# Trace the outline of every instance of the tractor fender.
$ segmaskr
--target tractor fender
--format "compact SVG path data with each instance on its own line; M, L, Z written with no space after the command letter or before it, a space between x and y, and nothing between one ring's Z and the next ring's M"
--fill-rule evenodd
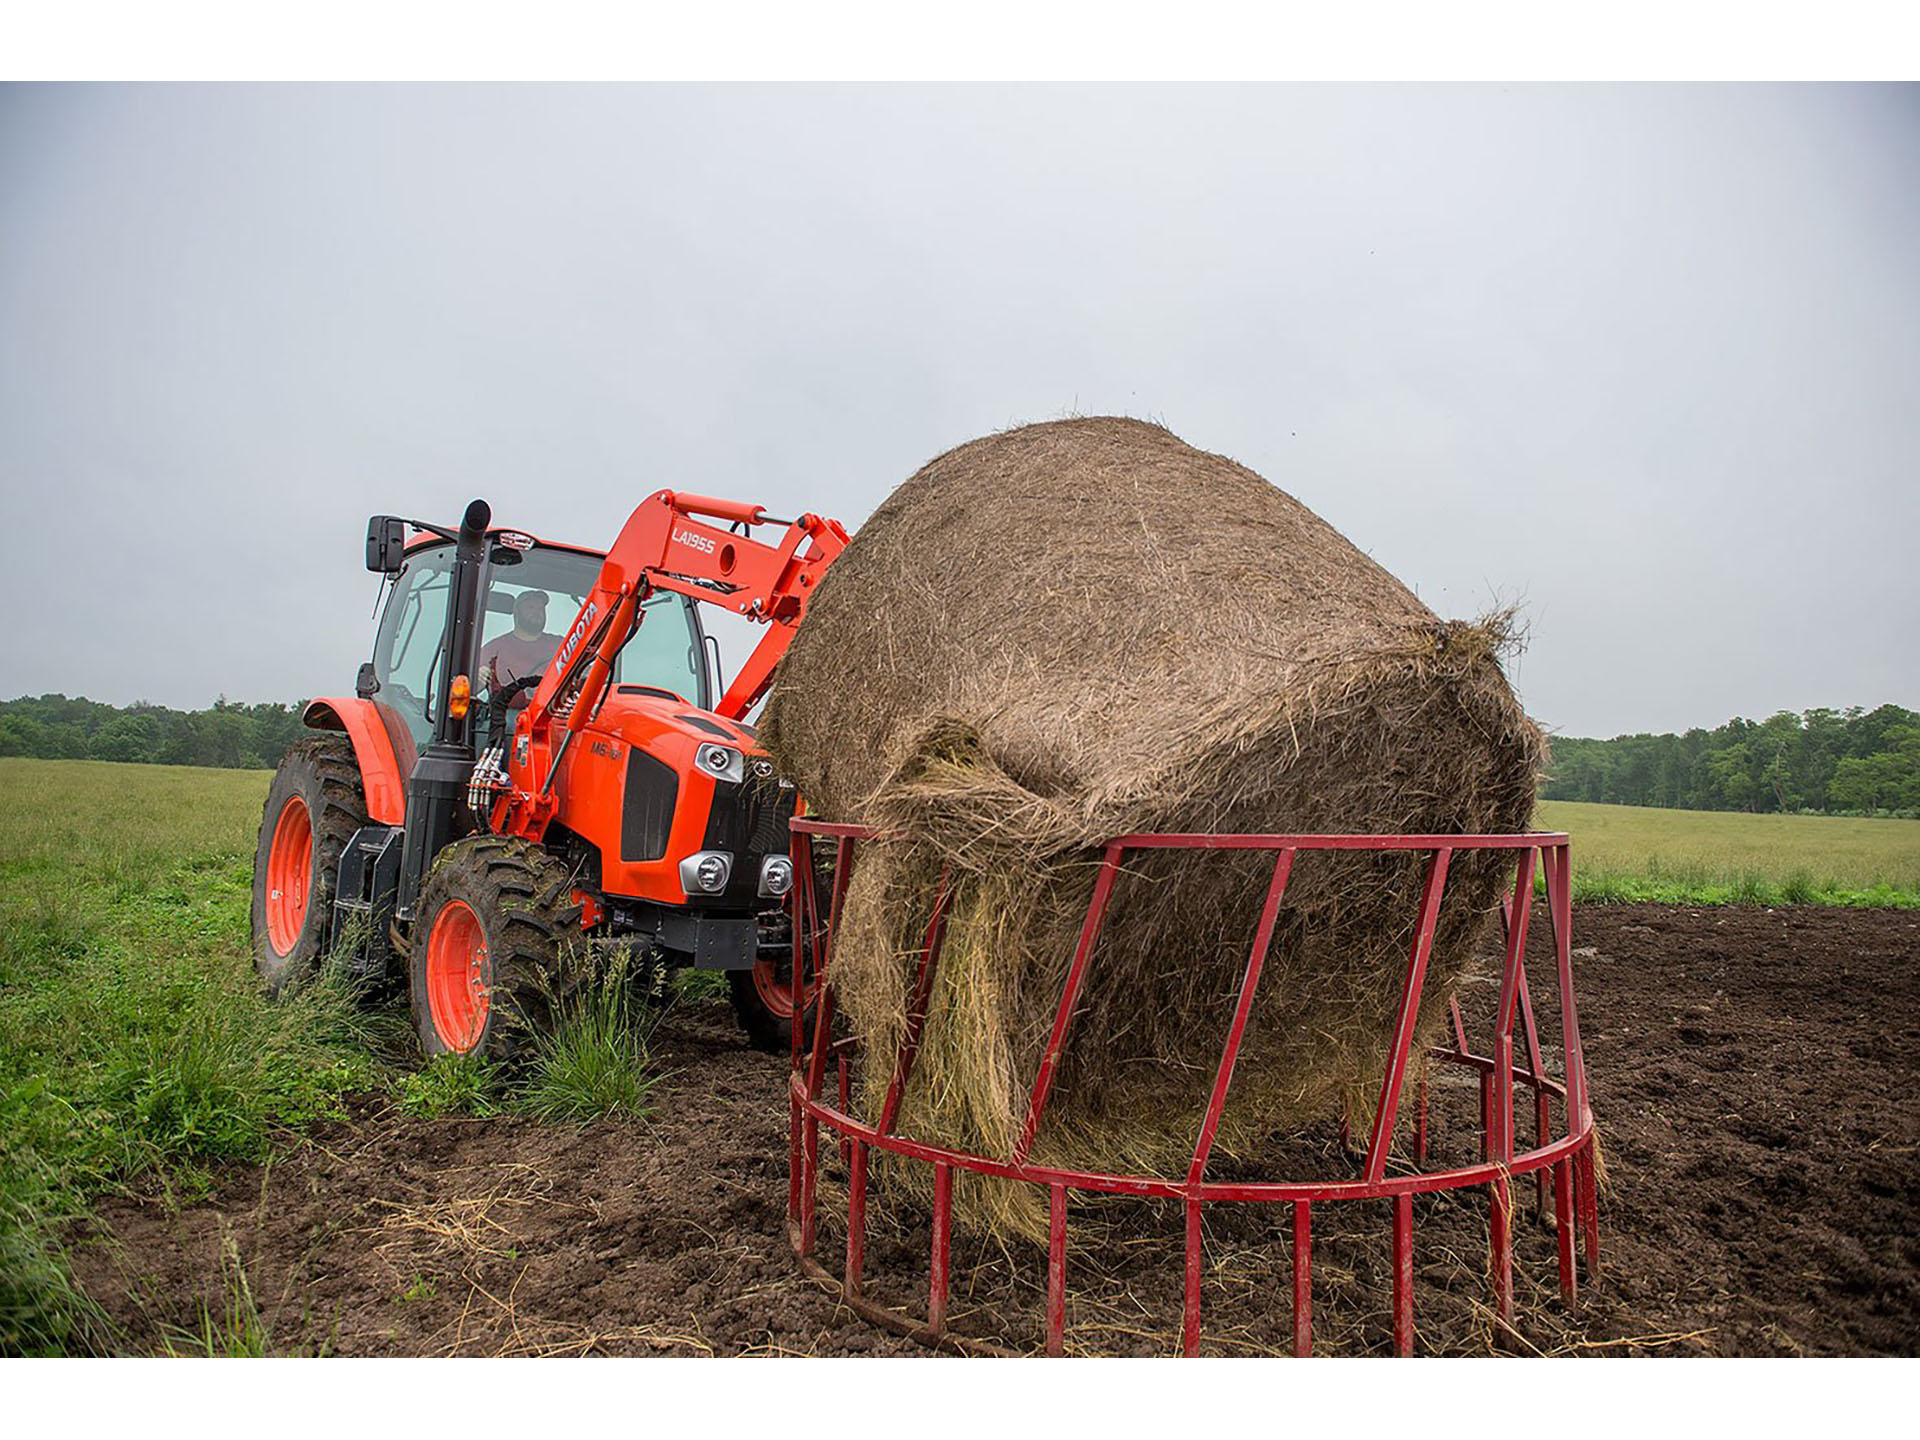
M303 724L312 729L343 732L349 737L360 770L369 820L388 825L404 824L406 775L396 754L395 742L375 703L366 699L325 697L311 700L302 713Z

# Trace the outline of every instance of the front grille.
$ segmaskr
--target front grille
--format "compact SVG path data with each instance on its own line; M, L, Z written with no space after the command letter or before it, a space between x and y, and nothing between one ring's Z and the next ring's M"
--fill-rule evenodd
M773 779L751 779L740 785L718 784L702 849L729 851L735 860L727 888L716 902L735 907L757 904L760 864L767 855L788 853L790 843L788 825L795 808L797 792Z
M666 854L677 799L678 779L672 767L633 746L629 752L622 817L621 856L626 861L656 861Z

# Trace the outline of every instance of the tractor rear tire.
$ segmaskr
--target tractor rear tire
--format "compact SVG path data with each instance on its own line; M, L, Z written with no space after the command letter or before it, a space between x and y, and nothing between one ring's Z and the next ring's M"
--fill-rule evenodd
M581 905L573 898L573 880L564 866L537 845L518 838L484 835L453 842L440 853L419 892L409 947L410 1005L423 1052L429 1057L464 1053L504 1062L524 1058L550 1024L552 1007L567 978L569 945L581 943Z
M296 741L284 755L268 792L256 851L251 912L252 945L258 972L269 994L276 997L315 972L327 947L331 927L335 884L341 852L368 819L363 783L350 741L343 735L322 732Z

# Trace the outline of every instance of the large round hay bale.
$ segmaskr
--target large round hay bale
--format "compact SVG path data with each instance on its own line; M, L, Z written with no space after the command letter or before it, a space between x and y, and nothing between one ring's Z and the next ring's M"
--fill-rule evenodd
M1527 826L1544 748L1497 664L1504 625L1443 623L1394 578L1305 507L1251 471L1139 420L1092 418L1023 427L960 446L925 465L874 513L827 575L778 674L762 735L817 816L885 825L903 838L863 850L833 964L843 1010L873 1064L861 1078L867 1106L887 1082L936 876L952 870L951 917L921 1053L901 1116L901 1131L1005 1156L1016 1140L1105 838L1134 831L1499 832ZM1086 1168L1179 1168L1191 1150L1235 1000L1272 856L1162 852L1134 855L1117 887L1033 1157ZM1259 991L1218 1148L1230 1153L1349 1105L1365 1116L1386 1052L1417 908L1420 857L1301 854ZM1465 852L1456 859L1431 968L1422 1033L1430 1033L1498 897L1503 861ZM975 1213L1024 1230L1035 1218L980 1190L968 1196Z

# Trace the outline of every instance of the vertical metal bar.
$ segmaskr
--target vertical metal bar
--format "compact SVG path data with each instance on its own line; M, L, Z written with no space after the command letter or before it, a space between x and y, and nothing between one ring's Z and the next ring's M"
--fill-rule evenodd
M1036 1075L1025 1121L1010 1158L1015 1166L1024 1164L1034 1142L1092 950L1098 937L1123 852L1119 844L1108 845L1063 988L1054 1023Z
M1513 1179L1502 1170L1488 1189L1492 1203L1486 1224L1486 1240L1494 1273L1494 1310L1509 1326L1513 1321Z
M1457 996L1449 998L1449 1006L1455 1054L1464 1057L1470 1053L1463 1017Z
M836 1050L836 1056L838 1108L842 1114L850 1114L850 1070L848 1054L845 1050ZM843 1163L851 1163L853 1140L844 1135L840 1143Z
M1481 1157L1483 1161L1491 1159L1495 1151L1494 1121L1493 1116L1495 1108L1494 1095L1494 1077L1492 1071L1480 1071L1479 1078L1481 1126Z
M1568 1134L1573 1134L1588 1122L1588 1108L1583 1051L1578 1025L1571 951L1572 935L1570 845L1554 846L1548 873L1550 912L1553 922L1560 991Z
M1065 1288L1066 1192L1064 1185L1055 1184L1050 1187L1049 1222L1048 1288L1046 1327L1046 1354L1059 1357L1063 1352Z
M1428 1107L1429 1101L1427 1068L1423 1064L1418 1078L1417 1089L1414 1161L1417 1167L1424 1168L1427 1162L1428 1146Z
M1518 973L1519 1006L1528 1056L1529 1073L1533 1083L1536 1118L1536 1144L1541 1147L1548 1143L1550 1136L1550 1111L1549 1096L1544 1086L1544 1066L1525 971L1523 966ZM1547 1213L1549 1176L1545 1167L1534 1170L1536 1181L1536 1212L1543 1217Z
M1535 851L1530 847L1521 851L1516 864L1515 885L1511 901L1503 910L1505 937L1499 1004L1495 1027L1495 1086L1493 1116L1496 1129L1493 1153L1502 1163L1511 1164L1514 1155L1513 1030L1519 999L1533 878Z
M1231 1023L1187 1175L1188 1186L1200 1185L1215 1137L1250 1014L1253 999L1272 936L1295 854L1292 849L1282 849L1277 856Z
M897 1116L905 1089L916 1060L929 1005L933 978L944 935L946 906L949 895L950 872L943 867L936 894L895 1067L876 1127L881 1136L890 1133Z
M1410 1357L1414 1346L1412 1276L1411 1194L1401 1193L1393 1196L1393 1273L1394 1337L1395 1354Z
M1203 1257L1203 1235L1201 1205L1198 1199L1189 1197L1185 1205L1186 1233L1185 1260L1185 1279L1182 1336L1182 1355L1189 1357L1199 1355L1201 1319L1200 1321Z
M802 969L805 944L815 922L813 899L812 837L804 832L792 836L802 854L796 867L791 905L792 945L792 974L797 985ZM791 1068L797 1072L801 1067L805 1008L801 1005L796 1007L790 1030Z
M824 979L830 959L832 941L836 937L844 899L848 891L853 871L856 841L850 836L841 836L836 841L834 879L830 895L826 932L827 940L821 951L819 976Z
M816 981L817 1002L814 1011L806 1090L809 1100L816 1100L821 1092L827 1053L830 1047L834 1001L833 992L825 986L824 953L821 972ZM817 929L818 923L817 895L813 888L811 867L809 863L806 878L810 924ZM794 1031L796 1039L802 1030L805 1011L796 1013ZM836 881L844 871L844 867L836 866ZM823 945L831 945L831 921L828 936ZM796 949L795 964L799 963L802 952Z
M1306 1201L1295 1201L1293 1205L1293 1326L1294 1355L1304 1358L1311 1355L1311 1204Z
M1518 976L1519 1000L1530 1073L1536 1079L1544 1076L1544 1067L1526 974L1523 967Z
M802 1154L802 1104L798 1095L790 1095L789 1161L789 1186L787 1212L789 1220L797 1220L799 1216L803 1167Z
M1551 1130L1550 1107L1550 1097L1544 1088L1536 1087L1535 1095L1536 1113L1536 1147L1543 1147L1549 1142ZM1534 1171L1536 1179L1536 1214L1543 1218L1548 1210L1549 1167L1540 1167Z
M848 1298L861 1294L866 1223L868 1154L867 1145L856 1140L850 1142L847 1253L843 1289Z
M816 1233L816 1188L818 1165L818 1119L809 1111L803 1120L803 1142L800 1228L801 1226L801 1257L813 1255Z
M1596 1277L1601 1269L1596 1169L1592 1144L1590 1140L1575 1162L1576 1201L1589 1277Z
M931 1248L931 1274L929 1300L929 1329L936 1336L942 1333L945 1326L948 1301L951 1242L951 1204L952 1166L945 1162L936 1162L934 1169L935 1178Z
M1495 1309L1500 1319L1511 1324L1514 1316L1512 1261L1512 1209L1510 1176L1502 1171L1490 1184L1490 1265Z
M1560 1285L1564 1301L1571 1308L1577 1304L1577 1286L1574 1245L1574 1223L1570 1161L1563 1160L1553 1165L1556 1229Z
M1378 1098L1364 1175L1368 1184L1377 1184L1383 1177L1396 1121L1398 1104L1418 1013L1420 999L1452 851L1448 846L1436 849L1430 861L1420 909L1419 924L1409 960L1387 1072Z
M825 1079L825 1068L831 1045L832 1022L836 1003L835 992L830 988L823 987L817 991L814 1020L814 1039L805 1077L805 1090L809 1100L817 1100L821 1094Z

